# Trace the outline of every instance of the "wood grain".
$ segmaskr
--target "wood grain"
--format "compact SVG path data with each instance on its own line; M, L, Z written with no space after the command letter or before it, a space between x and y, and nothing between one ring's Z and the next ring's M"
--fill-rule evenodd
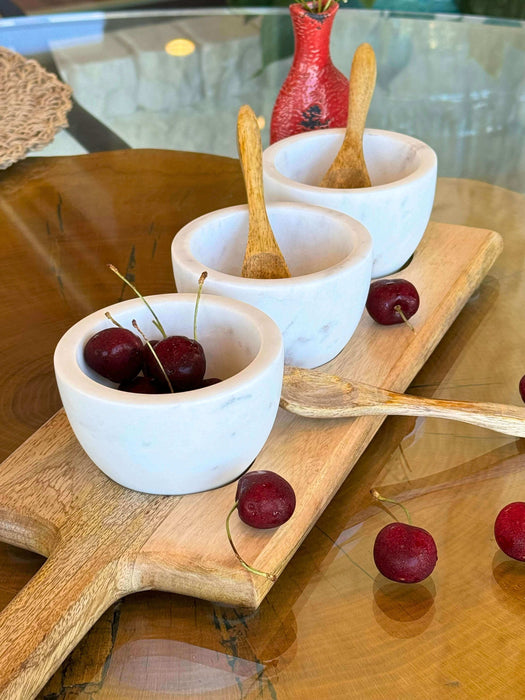
M234 498L235 483L209 493L180 497L154 497L125 490L104 477L79 447L61 411L4 462L0 478L1 537L4 541L34 550L49 557L45 565L0 615L0 653L5 661L0 672L0 688L5 698L32 697L110 603L129 592L155 588L253 608L259 606L271 587L269 580L249 574L239 566L229 547L224 530L224 518ZM404 275L420 289L424 302L414 322L416 334L403 327L384 330L365 316L349 346L326 368L331 371L338 368L364 379L371 376L396 388L404 388L423 363L501 251L501 237L489 231L431 224L417 253ZM299 505L290 523L274 531L255 533L238 521L231 527L238 547L245 558L260 569L280 574L345 478L382 422L381 418L317 422L280 412L270 439L255 463L255 468L270 468L278 462L279 472L294 485ZM432 274L438 262L443 273L439 276Z
M3 361L3 384L0 398L0 460L6 457L61 407L52 368L52 355L58 339L74 323L92 311L133 295L105 267L111 262L137 283L144 294L175 291L170 256L171 239L182 226L198 216L221 207L245 203L246 196L238 161L200 154L142 149L130 151L108 152L75 157L37 158L27 159L0 173L0 322L0 355Z
M246 200L238 161L199 154L183 154L167 151L139 150L66 158L32 158L0 173L0 272L3 282L0 289L1 349L4 382L0 398L0 451L3 459L60 407L52 366L52 354L59 337L74 322L88 313L129 293L105 268L105 263L114 262L146 292L175 291L169 255L172 236L183 225L198 215L220 207L241 203ZM71 542L62 537L62 526L68 522L76 501L68 497L78 489L86 496L88 492L69 471L56 479L66 453L37 442L34 447L43 460L38 485L29 486L30 478L9 490L15 503L26 484L49 511L49 518L29 510L7 522L7 541L24 546L31 539L31 548L50 558L44 567L10 606L9 618L16 622L18 611L27 620L32 608L25 603L35 586L52 587L56 562L69 561ZM74 538L83 550L78 573L62 593L59 585L56 596L82 591L76 610L83 610L78 620L63 619L65 627L56 627L67 645L74 646L112 599L125 593L118 588L118 569L130 565L125 558L118 564L108 528L108 541L99 543L96 555L90 554L92 531L79 523L65 527L72 533L79 527L88 539ZM48 654L46 644L53 643L53 636L33 634L39 625L10 628L7 620L0 631L0 639L11 639L2 665L8 675L21 658L14 650L23 647L29 676L35 664L52 672L58 664L56 653ZM24 673L16 674L14 697L30 697L35 689ZM100 584L100 571L113 571L106 592ZM53 621L55 596L53 591L45 614ZM136 529L130 514L130 537ZM10 472L6 471L4 484L10 483Z
M521 698L525 693L522 665L523 565L499 554L491 530L498 509L525 492L525 442L464 424L431 418L395 417L386 420L256 612L179 595L150 591L129 595L105 613L39 694L39 700L83 699L140 700L183 696L200 700L276 699L361 698ZM524 291L523 221L525 217L525 197L481 182L439 179L434 219L501 231L505 238L504 251L412 382L410 392L447 399L462 397L521 405L517 384L524 370L525 327L522 323ZM440 556L433 576L418 586L391 583L377 573L371 553L376 532L402 512L374 505L369 493L371 486L407 504L415 523L432 531ZM11 596L41 557L0 543L0 575L6 595Z
M40 700L99 697L109 700L179 697L237 700L240 696L265 698L335 698L450 697L519 698L525 695L522 667L523 566L499 554L490 529L498 509L525 492L525 442L450 421L396 417L387 419L256 611L155 591L132 594L108 609L39 694ZM169 254L172 230L207 210L246 201L239 162L193 154L130 151L60 159L31 158L0 174L0 297L2 384L0 395L0 450L4 458L60 407L51 369L52 350L60 334L79 317L119 298L121 291L113 276L98 273L110 261L133 274L139 287L151 293L173 290ZM492 228L505 234L505 250L412 382L411 391L419 395L521 404L516 384L524 371L523 342L524 263L522 225L525 215L524 196L485 183L453 179L439 179L433 219L476 228ZM432 577L418 586L395 585L376 573L371 548L377 531L399 513L382 509L370 500L370 486L409 505L414 522L431 530L438 546L439 560ZM42 556L0 542L0 606L4 606L42 563ZM67 518L68 503L52 484L62 456L59 451L47 466L50 479L41 490L54 520ZM42 533L40 550L51 553L55 529L30 516L10 535L25 543L27 527ZM65 300L54 272L58 259L62 278L70 282ZM442 267L437 260L431 275L439 276ZM60 212L64 229L57 235ZM372 372L361 380L374 383Z

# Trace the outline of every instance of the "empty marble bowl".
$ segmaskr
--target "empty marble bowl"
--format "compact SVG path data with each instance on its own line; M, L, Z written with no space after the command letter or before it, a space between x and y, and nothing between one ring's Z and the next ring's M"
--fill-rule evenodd
M368 188L344 189L321 188L319 183L333 161L342 143L345 129L325 129L302 133L278 141L263 152L264 189L267 201L297 201L323 206L346 213L361 222L370 232L373 242L373 259L372 278L387 275L400 269L414 252L422 237L429 220L434 200L437 172L437 157L432 149L420 140L398 133L366 128L363 141L364 154L372 185Z
M274 234L293 277L282 279L248 279L240 276L246 246L248 227L248 210L246 204L211 212L189 223L178 232L172 243L172 262L177 290L185 292L196 291L200 274L205 270L209 273L204 288L206 292L239 299L267 313L278 325L283 335L286 364L310 368L326 363L338 354L348 342L355 330L364 309L370 283L372 259L372 243L368 231L358 222L339 212L304 204L279 202L268 205L268 215Z
M158 494L184 494L211 489L225 484L238 477L253 461L266 441L273 425L279 404L283 372L283 347L281 334L275 323L259 310L235 300L203 294L198 311L198 339L205 351L207 362L206 376L222 378L220 383L183 393L152 395L129 393L117 390L113 384L92 371L84 362L83 349L88 339L96 332L110 325L104 315L107 310L125 327L133 330L131 323L134 318L149 338L161 338L151 322L151 314L140 298L122 302L91 314L67 331L57 345L54 357L55 374L64 408L74 433L88 456L109 477L120 484L135 490ZM194 294L166 294L146 297L159 317L168 335L177 334L193 337Z

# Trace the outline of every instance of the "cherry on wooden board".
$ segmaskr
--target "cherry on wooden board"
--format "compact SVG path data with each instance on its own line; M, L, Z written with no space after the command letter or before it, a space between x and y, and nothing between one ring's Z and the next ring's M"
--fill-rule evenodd
M366 303L366 308L373 320L382 325L391 325L406 322L418 311L420 303L419 295L414 285L406 279L386 279L376 280L371 283Z
M289 520L295 510L296 500L294 489L285 479L276 473L268 470L255 470L243 474L238 481L234 505L226 517L226 529L228 538L234 554L242 565L251 572L265 577L271 580L277 580L275 575L255 569L245 562L237 551L232 539L229 524L232 513L237 509L241 520L246 524L257 529L267 529L279 527Z

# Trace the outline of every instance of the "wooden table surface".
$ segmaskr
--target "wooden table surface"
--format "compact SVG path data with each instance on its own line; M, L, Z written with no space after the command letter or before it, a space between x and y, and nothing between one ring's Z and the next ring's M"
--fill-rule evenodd
M525 495L525 441L462 424L436 419L388 418L256 613L154 591L129 596L109 609L42 690L39 698L211 698L224 699L249 698L522 698L525 694L522 666L525 566L499 553L493 537L493 520L502 506ZM246 200L239 166L235 160L187 153L132 150L66 158L30 158L0 173L0 263L2 390L0 394L0 454L3 459L60 407L52 366L52 352L60 335L81 316L127 295L104 266L109 261L128 273L146 295L174 290L169 251L172 237L184 223L207 211ZM442 398L521 404L517 385L525 370L523 195L476 181L439 180L433 220L498 230L506 241L502 255L412 384L411 393ZM368 494L372 485L409 506L414 522L432 531L440 558L432 576L420 584L404 585L387 581L374 567L371 550L376 532L401 513L376 506ZM0 543L0 606L5 606L42 564L42 557Z

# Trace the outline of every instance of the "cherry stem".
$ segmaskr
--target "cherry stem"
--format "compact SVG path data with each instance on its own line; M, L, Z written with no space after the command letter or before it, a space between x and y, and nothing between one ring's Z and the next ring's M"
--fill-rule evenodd
M168 376L159 358L152 345L145 335L141 330L138 325L135 319L133 319L132 322L133 327L138 331L144 340L153 355L159 366L165 378L171 393L175 393L174 389Z
M131 288L134 292L145 304L153 316L154 318L153 322L156 327L165 339L167 337L166 333L161 323L156 314L142 294L138 290L125 276L121 274L117 268L113 264L108 264L109 269L113 272L127 285Z
M392 499L387 498L380 495L378 491L374 487L370 491L371 496L379 501L391 503L400 506L404 511L406 515L409 525L412 525L412 522L410 514L407 508L401 503Z
M243 567L252 573L258 575L262 576L272 581L276 581L276 575L265 572L257 569L251 566L245 562L238 552L233 542L232 538L229 524L232 513L237 509L238 505L238 501L236 501L231 509L228 514L226 520L226 530L228 539L230 543L232 549L236 557Z
M110 313L110 312L107 311L105 314L106 318L111 321L114 325L122 329L123 328L124 328L121 324L114 319Z
M408 320L401 307L398 303L397 305L394 306L394 310L400 315L405 324L409 327L411 331L415 333L415 330L413 326Z
M317 13L326 12L331 5L335 0L327 0L326 4L323 6L322 0L296 0L301 6L311 13ZM346 2L348 0L341 0L342 2Z
M207 277L208 273L205 271L201 273L198 283L198 288L195 306L194 313L193 330L194 340L197 341L197 314L202 290L204 282Z
M296 2L309 12L313 12L315 14L319 12L326 12L330 6L336 0L326 0L326 3L323 7L323 0L296 0ZM340 0L340 2L345 2L348 0Z

